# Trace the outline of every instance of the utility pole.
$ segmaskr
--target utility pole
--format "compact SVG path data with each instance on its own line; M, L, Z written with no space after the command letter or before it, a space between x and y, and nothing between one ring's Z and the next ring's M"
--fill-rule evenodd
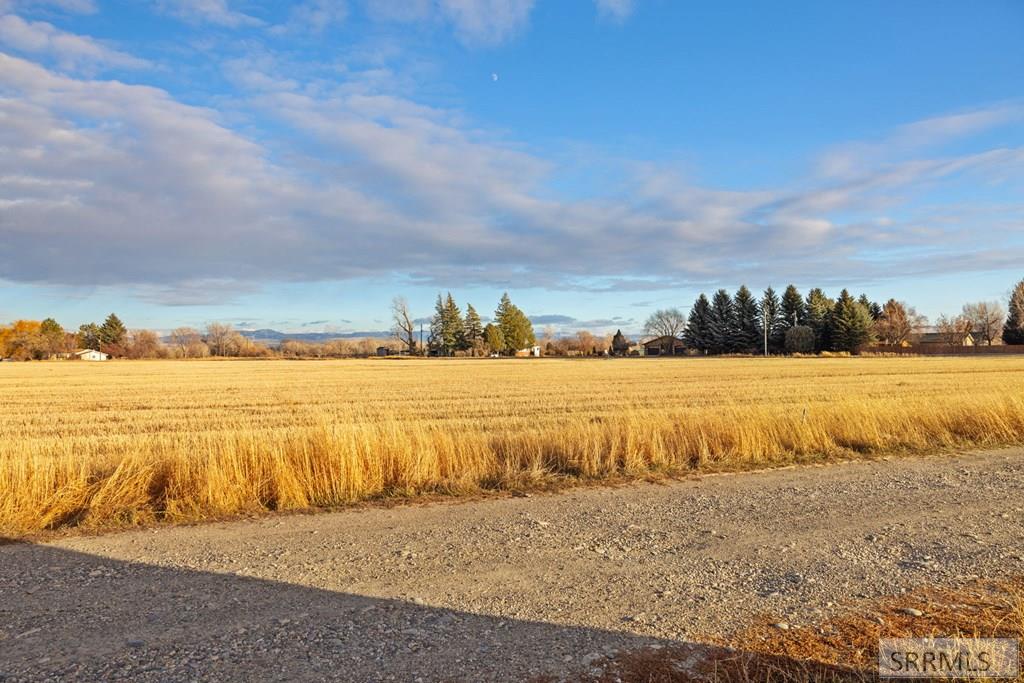
M420 354L424 354L423 341L423 325L422 321L420 325L419 344L419 350Z
M767 307L763 307L762 313L764 320L763 326L764 336L764 356L767 357L768 355L768 314Z

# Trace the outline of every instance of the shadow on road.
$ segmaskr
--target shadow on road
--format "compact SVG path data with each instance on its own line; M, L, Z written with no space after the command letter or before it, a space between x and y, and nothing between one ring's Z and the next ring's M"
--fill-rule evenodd
M43 545L0 541L0 681L55 679L65 680L368 681L475 681L524 680L536 675L588 670L589 662L617 650L630 651L652 646L686 645L622 632L488 616L400 600L376 598L230 574L120 561Z

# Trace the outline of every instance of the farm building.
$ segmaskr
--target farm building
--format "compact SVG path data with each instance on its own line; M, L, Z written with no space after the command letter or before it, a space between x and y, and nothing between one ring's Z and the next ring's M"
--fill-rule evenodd
M514 353L516 357L541 357L541 348L538 344L530 347L519 350Z
M110 356L103 352L91 349L83 349L77 351L72 354L72 358L87 361L105 361L109 360Z
M643 342L644 356L674 355L686 355L686 349L684 341L676 337L666 335Z

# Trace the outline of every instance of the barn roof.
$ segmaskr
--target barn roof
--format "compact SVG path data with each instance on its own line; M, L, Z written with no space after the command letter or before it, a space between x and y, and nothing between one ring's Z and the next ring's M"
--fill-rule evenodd
M684 340L678 337L674 337L670 335L665 335L654 338L641 342L646 347L654 345L663 346L671 339L674 343L684 344Z

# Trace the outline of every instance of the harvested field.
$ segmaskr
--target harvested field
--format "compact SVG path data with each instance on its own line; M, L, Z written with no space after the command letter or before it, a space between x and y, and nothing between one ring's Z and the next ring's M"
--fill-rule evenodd
M856 456L1024 443L1024 359L1013 357L964 358L648 359L606 361L462 360L268 362L218 361L5 364L0 370L0 531L12 536L67 526L94 528L166 521L190 521L239 513L338 505L374 498L562 485L576 481L745 469Z

